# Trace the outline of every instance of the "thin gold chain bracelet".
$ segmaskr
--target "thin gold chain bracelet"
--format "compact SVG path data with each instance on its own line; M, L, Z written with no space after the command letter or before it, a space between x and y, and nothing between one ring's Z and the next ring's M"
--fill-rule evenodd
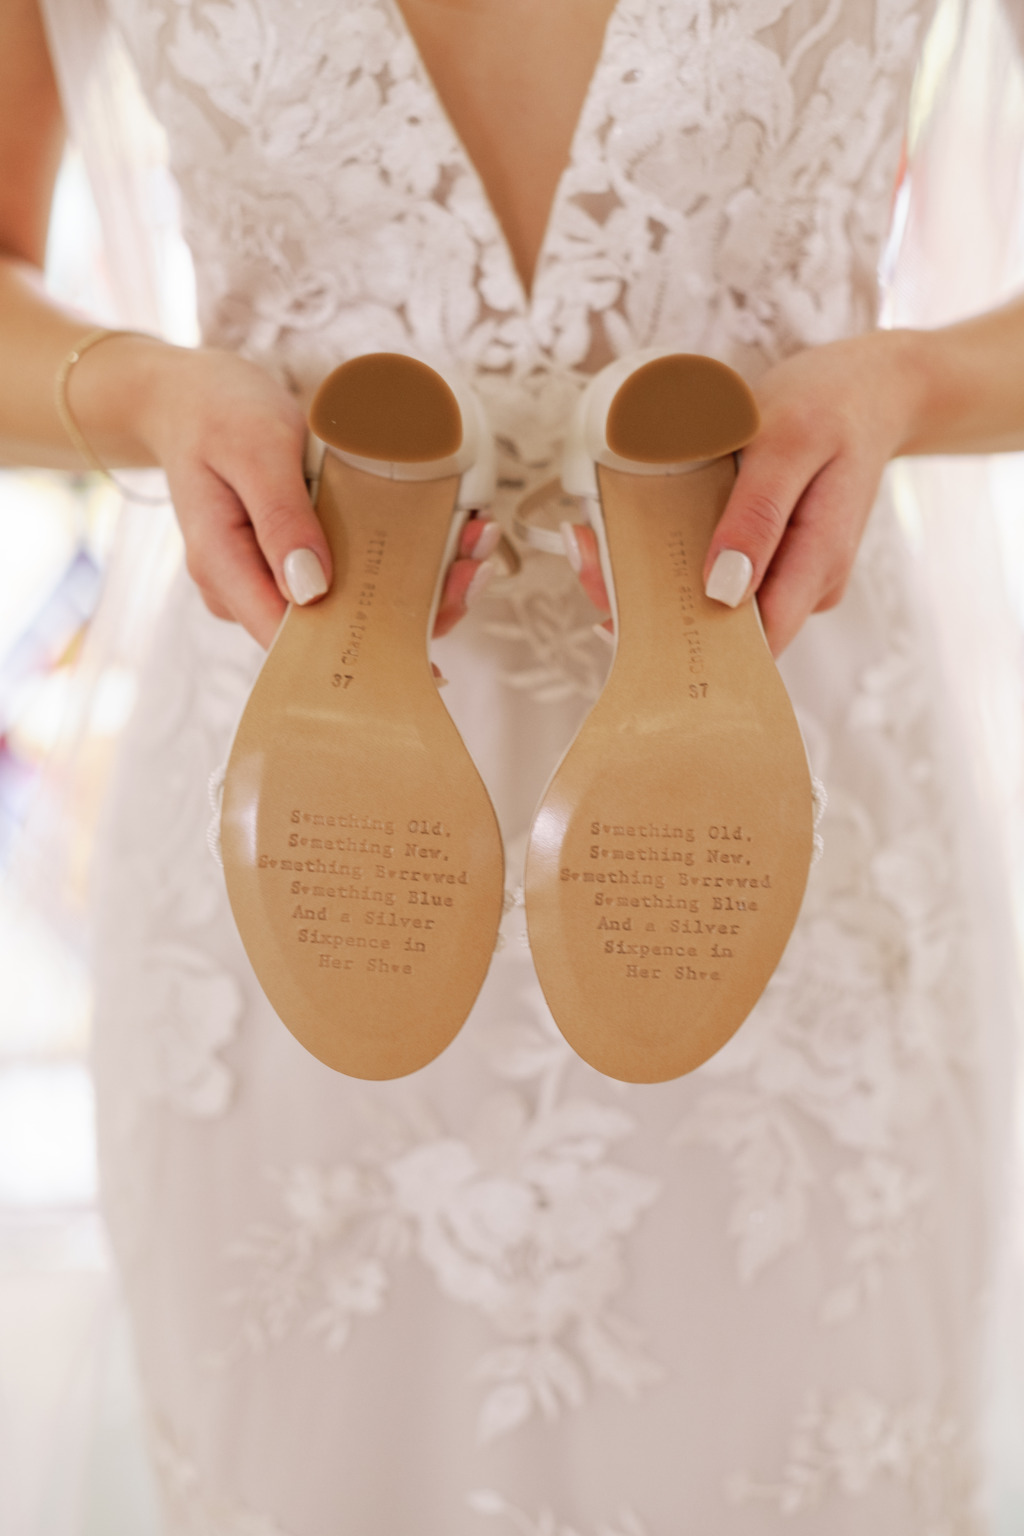
M133 502L152 506L165 505L170 499L166 496L152 496L136 491L119 480L98 457L81 430L70 408L68 397L68 381L73 368L89 350L106 340L124 336L142 336L148 339L156 339L143 332L120 329L98 328L88 333L75 343L59 365L55 378L55 407L68 438L90 467L102 475L113 484L124 498Z

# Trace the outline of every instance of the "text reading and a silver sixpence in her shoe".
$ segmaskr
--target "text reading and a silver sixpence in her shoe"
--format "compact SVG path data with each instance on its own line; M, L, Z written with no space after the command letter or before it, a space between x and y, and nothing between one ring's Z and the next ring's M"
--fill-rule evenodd
M427 816L405 818L401 823L363 811L317 812L293 806L283 827L267 836L255 860L260 880L267 888L267 905L287 917L288 946L306 957L307 964L321 973L361 971L382 977L415 976L417 964L426 961L448 937L468 898L471 877L457 855L458 841L444 821Z
M674 983L683 988L694 983L718 984L728 981L733 968L743 963L744 945L774 901L773 871L757 855L757 838L740 823L715 822L698 825L675 825L647 820L612 822L591 820L581 860L561 864L558 877L564 892L573 891L572 906L592 909L587 961L625 981Z

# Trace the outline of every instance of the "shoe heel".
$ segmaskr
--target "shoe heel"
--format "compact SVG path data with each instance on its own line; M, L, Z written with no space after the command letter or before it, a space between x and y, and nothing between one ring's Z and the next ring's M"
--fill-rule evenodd
M779 961L800 908L813 848L812 794L806 754L788 696L768 651L754 603L731 610L705 597L701 577L706 550L735 478L734 454L758 430L755 403L739 377L714 360L677 354L648 354L600 374L580 402L566 457L566 488L588 499L616 617L617 651L606 686L546 789L532 829L526 866L526 906L531 949L543 991L562 1033L584 1059L609 1076L636 1083L668 1080L701 1065L728 1040L749 1013Z
M384 1080L413 1072L435 1058L461 1028L488 970L503 905L503 855L499 829L487 791L437 691L426 649L441 582L468 508L487 501L487 435L476 407L424 364L395 354L375 354L342 364L320 387L310 412L311 429L326 447L318 478L317 509L331 548L336 580L317 605L290 608L243 711L227 766L220 836L228 893L237 926L261 986L279 1017L303 1045L328 1066L355 1077Z

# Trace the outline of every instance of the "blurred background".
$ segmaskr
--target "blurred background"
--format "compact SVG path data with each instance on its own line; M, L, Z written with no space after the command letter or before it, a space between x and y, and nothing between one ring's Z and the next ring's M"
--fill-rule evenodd
M121 499L112 485L96 476L0 470L0 1531L5 1536L156 1536L156 1515L130 1347L97 1202L93 1109L88 1063L91 1000L87 959L87 869L104 779L114 745L134 700L133 626L123 627L118 642L94 645L97 603L116 541L125 537ZM939 172L950 188L960 186L972 155L991 147L992 7L984 0L966 40L958 31L959 0L942 0L921 73L908 140L910 150L954 72L958 98L957 130L939 145ZM114 315L96 211L82 161L71 149L61 174L48 258L51 284L63 297L101 319ZM997 1470L996 1536L1024 1534L1024 1351L1018 1331L997 1363L992 1389L990 1439ZM137 143L156 216L166 221L163 328L175 340L194 340L194 290L187 252L175 232L174 195L156 126L141 117ZM988 489L999 510L1001 550L1024 636L1024 456L1007 456L988 467ZM1016 152L1024 141L1024 92L1006 93L1000 111L1017 114L996 125L1010 154L1007 215L1018 285L1024 270L1024 191ZM151 604L179 554L168 510L132 510L145 521L146 602ZM953 203L946 249L953 268L973 225ZM895 199L893 252L897 251L910 183L902 184ZM21 877L26 848L19 836L31 809L27 880ZM1017 885L1024 892L1024 860L1018 853ZM913 537L913 498L908 495L908 529ZM888 319L900 319L896 299Z
M135 640L145 630L121 602L114 634L96 635L100 590L136 547L146 563L137 601L151 606L176 565L180 550L169 507L125 509L117 488L100 476L0 469L0 1531L5 1536L156 1536L158 1525L130 1347L97 1198L93 1095L88 1066L91 1000L88 961L88 871L93 838L113 748L135 698ZM85 314L116 325L115 278L105 263L99 221L82 157L72 146L60 172L47 257L49 286ZM161 329L184 344L196 339L194 287L188 253L177 234L173 184L166 172L163 140L125 82L124 115L138 122L133 170L147 181L148 204L165 223ZM160 491L159 477L149 476L145 489Z

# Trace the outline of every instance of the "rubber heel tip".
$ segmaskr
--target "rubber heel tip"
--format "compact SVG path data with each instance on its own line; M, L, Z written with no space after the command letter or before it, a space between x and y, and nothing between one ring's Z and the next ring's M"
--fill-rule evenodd
M393 463L426 463L455 455L462 443L462 421L457 399L445 380L426 364L399 354L379 353L356 357L336 368L320 385L310 408L309 424L316 436L333 448L367 459Z
M677 354L645 363L624 382L613 399L607 415L606 439L609 450L624 459L651 464L673 464L717 458L741 449L756 435L760 424L756 405L748 386L732 369L712 358L690 354Z

